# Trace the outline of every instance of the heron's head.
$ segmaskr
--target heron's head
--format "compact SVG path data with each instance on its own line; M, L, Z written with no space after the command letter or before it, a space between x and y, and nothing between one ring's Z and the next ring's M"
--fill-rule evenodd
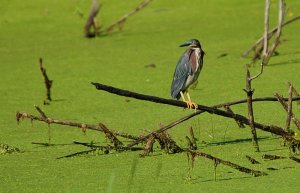
M200 42L196 39L192 39L180 45L180 47L191 46L189 47L196 48L201 48L201 46Z

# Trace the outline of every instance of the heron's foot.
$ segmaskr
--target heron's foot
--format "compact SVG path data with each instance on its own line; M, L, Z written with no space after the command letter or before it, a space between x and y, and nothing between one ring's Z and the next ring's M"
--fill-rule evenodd
M198 109L198 105L195 103L191 101L185 101L187 105L187 108L190 109L194 109L196 111Z

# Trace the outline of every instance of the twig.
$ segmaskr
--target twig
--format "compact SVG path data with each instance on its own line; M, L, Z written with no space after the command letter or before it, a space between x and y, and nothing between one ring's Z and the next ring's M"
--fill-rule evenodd
M235 120L239 128L245 128L245 125L238 120L236 118ZM227 112L234 113L230 107L231 106L225 105L224 108Z
M190 138L191 137L186 136L187 145L188 149L193 150L197 150L197 148Z
M292 88L293 88L291 84L289 87L288 95L288 99L289 99L287 103L287 115L286 124L284 128L286 132L290 132L290 125L292 114ZM282 99L283 98L280 99L283 103Z
M47 117L45 113L36 105L34 105L34 106L39 113L41 114L42 118L47 119Z
M42 117L40 117L23 112L17 112L16 115L16 119L19 124L20 119L22 119L27 118L31 120L35 120L44 122L48 124L56 124L69 126L73 127L77 127L83 129L88 129L97 131L104 132L102 127L99 125L94 125L82 123L73 122L61 120L50 118L49 117L46 119ZM120 136L124 138L132 139L136 140L140 138L141 137L139 137L129 134L119 131L109 130L115 135Z
M190 149L195 150L199 149L197 148L197 144L196 140L197 140L195 137L193 128L192 127L191 125L189 128L189 132L191 139L191 141L192 145Z
M99 32L99 25L96 17L101 7L101 4L99 4L98 0L92 0L92 4L90 13L88 18L84 27L84 31L85 37L90 38L95 37ZM93 26L93 31L91 31L91 29Z
M104 124L100 123L99 122L99 127L102 128L103 131L108 139L113 143L115 148L117 148L123 145L123 143L117 139L117 138Z
M240 104L247 103L247 99L243 99L239 100L226 103L220 104L214 106L215 108L219 108L225 106L231 106ZM252 101L253 102L273 102L277 101L277 98L275 97L261 97L257 98L253 98ZM299 103L299 108L300 106L300 95L295 97L294 98L293 96L292 101L298 101ZM288 101L288 98L283 98L284 101Z
M185 102L169 99L162 98L154 96L146 95L117 88L98 83L91 83L96 86L96 89L123 96L135 98L141 100L149 101L157 103L165 104L185 108L186 104ZM205 106L199 104L197 109L198 111L193 113L174 122L158 130L151 132L154 133L159 133L167 130L178 124L183 122L191 118L204 112L207 112L225 117L234 119L236 118L244 124L249 125L249 120L245 117L241 115L228 112L217 109L215 106L211 107ZM285 132L283 128L277 126L271 125L266 125L254 122L255 127L264 131L279 135L286 139L294 144L299 144L300 142L294 138L292 134ZM149 134L140 138L133 143L126 146L133 146L143 141L149 137Z
M287 113L289 113L289 114L291 118L291 119L294 123L300 132L300 121L295 117L294 113L290 110L290 112L287 111L289 111L288 106L288 105L283 99L282 101L282 96L281 96L277 93L275 93L275 97L276 96L278 100L281 104Z
M198 156L204 157L208 159L212 160L219 164L219 163L230 167L237 170L241 172L247 173L253 175L255 177L262 176L266 176L267 174L267 173L260 171L250 169L236 164L213 156L209 154L207 154L203 152L196 151L190 150L186 150L186 151Z
M259 45L263 45L264 35L258 39L253 46L252 46L242 54L243 57L247 57L250 53L251 51L255 51L255 50ZM299 18L300 20L300 16L297 16L283 23L282 26L283 27L293 22L298 20ZM278 28L278 26L274 28L268 33L268 39L269 39L277 32Z
M289 88L291 85L292 91L292 95L298 97L300 97L299 93L297 91L293 85L289 82L288 83ZM298 102L297 100L297 104L300 111L300 100Z
M165 153L169 154L169 153L173 154L174 153L178 153L183 151L182 148L180 148L167 132L168 131L164 131L164 132L157 133L153 133L154 136L156 140L157 140L161 147L161 149L165 151ZM165 126L162 124L160 124L160 128L162 128Z
M120 31L123 29L124 24L129 17L141 10L149 4L152 0L145 0L139 4L134 10L127 14L122 17L112 24L110 25L105 29L104 30L105 33L109 33L116 27L118 27Z
M258 74L250 78L249 76L249 81L251 81L257 78L261 75L262 75L264 67L263 62L262 62L260 66L261 66L260 71ZM248 68L248 70L249 70L249 69Z
M49 79L47 74L46 71L46 70L43 66L43 62L42 58L39 59L40 65L40 69L42 74L44 78L44 81L46 89L46 94L47 98L46 99L50 101L52 100L51 97L51 90L50 90L52 86L53 80L51 80Z
M153 153L153 145L155 141L155 137L154 135L150 135L148 139L147 140L144 150L145 151L141 154L140 155L141 157L148 156L152 151Z

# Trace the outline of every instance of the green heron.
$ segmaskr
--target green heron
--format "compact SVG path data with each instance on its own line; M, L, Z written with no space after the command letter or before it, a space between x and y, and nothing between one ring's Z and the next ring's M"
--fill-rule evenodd
M200 43L197 39L192 39L187 42L179 46L181 47L188 46L187 50L184 53L177 63L173 77L173 79L171 89L171 96L174 98L178 99L182 98L185 103L186 101L188 109L189 108L193 108L197 109L197 107L198 107L196 103L192 102L190 96L188 92L188 88L195 82L196 82L199 76L201 70L203 66L204 51L202 49ZM185 98L184 93L187 97L187 101Z

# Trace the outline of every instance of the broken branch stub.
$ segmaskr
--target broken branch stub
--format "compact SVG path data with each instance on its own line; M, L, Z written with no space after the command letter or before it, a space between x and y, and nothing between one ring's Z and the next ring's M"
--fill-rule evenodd
M92 0L92 4L90 13L88 17L84 27L84 31L85 37L90 38L94 37L99 34L99 25L98 21L96 17L101 7L101 4L97 1L99 0ZM90 29L93 28L93 30Z
M43 66L43 61L41 57L39 60L40 66L40 70L44 78L44 81L46 89L46 100L52 101L50 100L52 100L51 95L51 89L53 81L54 80L50 80L47 75L46 70ZM45 104L46 104L45 100L44 103Z

